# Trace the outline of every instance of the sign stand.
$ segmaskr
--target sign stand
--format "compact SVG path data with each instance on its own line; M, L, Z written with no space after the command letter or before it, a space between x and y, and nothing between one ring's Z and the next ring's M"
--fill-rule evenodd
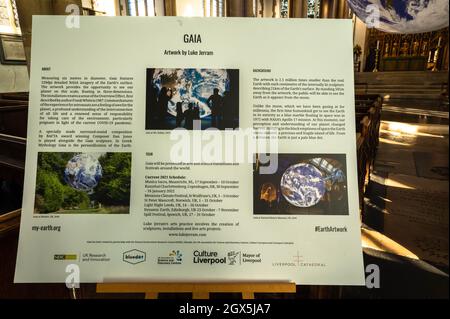
M160 293L192 293L192 299L209 299L210 293L242 293L242 299L254 299L254 293L296 293L296 284L289 282L269 282L229 283L220 282L216 283L97 283L96 293L145 293L145 299L157 299Z

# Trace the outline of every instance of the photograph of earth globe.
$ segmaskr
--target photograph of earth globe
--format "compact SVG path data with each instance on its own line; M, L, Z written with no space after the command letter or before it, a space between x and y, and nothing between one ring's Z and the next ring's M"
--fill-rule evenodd
M203 129L214 128L222 130L226 128L235 128L239 126L239 70L233 69L200 69L188 68L184 69L150 68L147 72L146 101L146 130L156 129L169 130L177 128L191 129Z
M120 152L114 153L101 153L39 152L38 157L38 166L36 180L36 186L34 210L34 214L128 214L130 202L131 162L131 153Z
M259 159L257 154L253 174L254 208L254 214L281 214L326 215L349 215L346 170L346 154L278 154L278 168L274 174L260 174L260 167L268 164L262 164Z

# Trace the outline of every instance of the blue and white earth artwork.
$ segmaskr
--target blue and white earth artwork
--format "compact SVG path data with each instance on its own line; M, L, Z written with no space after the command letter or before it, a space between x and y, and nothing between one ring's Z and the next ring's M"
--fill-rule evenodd
M378 26L374 25L376 28L386 32L397 33L417 33L434 31L448 26L449 8L449 0L347 0L350 7L361 20L366 23L371 20L375 13L372 6L376 6L380 18Z
M168 113L176 117L176 102L182 102L183 111L187 109L189 103L199 104L201 118L211 115L211 111L206 102L213 93L214 88L219 89L219 94L223 96L223 92L230 90L230 80L227 70L223 69L155 69L153 77L153 83L159 91L163 87L165 87L173 89L173 95L168 104Z
M310 164L300 163L291 166L282 174L280 185L282 194L287 201L291 204L298 207L310 207L316 205L322 198L326 191L324 178L320 170Z
M64 171L64 180L73 188L77 190L88 192L92 192L93 190L98 184L102 176L102 169L101 165L98 160L94 157L88 154L79 154L74 156L67 162L66 167Z

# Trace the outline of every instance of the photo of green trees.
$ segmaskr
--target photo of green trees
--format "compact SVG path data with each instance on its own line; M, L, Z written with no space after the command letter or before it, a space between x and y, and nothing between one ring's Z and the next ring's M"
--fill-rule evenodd
M98 153L46 152L40 152L38 156L34 213L39 214L128 214L130 202L131 167L131 153L119 152Z

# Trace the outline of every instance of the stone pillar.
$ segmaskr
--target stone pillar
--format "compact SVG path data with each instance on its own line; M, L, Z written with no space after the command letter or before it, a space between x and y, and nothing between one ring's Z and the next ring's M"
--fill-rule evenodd
M320 7L320 18L336 18L337 14L338 0L321 0Z
M154 1L155 9L155 16L164 16L165 14L165 1L163 0L156 0Z
M295 18L307 18L307 0L291 0L290 5L290 17Z
M348 18L348 10L349 8L346 0L337 0L337 14L336 18L341 18L339 19Z
M338 4L339 0L330 0L330 8L328 16L328 18L337 18L338 8Z
M80 9L80 14L82 14L81 10L81 0L35 0L31 1L27 0L16 0L17 8L25 52L27 58L28 72L30 71L31 59L31 49L32 27L32 15L66 15L65 9L68 4L76 4Z
M327 18L329 7L328 9L329 4L329 0L321 0L320 5L320 12L319 17L322 18Z
M251 0L244 0L244 16L247 17L256 17L256 12L254 12L253 3L253 1Z
M258 2L262 2L263 6L262 8L263 12L263 17L272 18L280 17L279 16L279 4L280 0L263 0Z
M175 16L177 15L176 10L176 0L164 0L164 6L165 16Z
M280 18L281 15L280 10L280 1L282 0L272 0L271 11L271 17L274 18Z
M244 17L245 15L245 5L244 0L228 0L226 4L227 8L227 16L232 17Z

